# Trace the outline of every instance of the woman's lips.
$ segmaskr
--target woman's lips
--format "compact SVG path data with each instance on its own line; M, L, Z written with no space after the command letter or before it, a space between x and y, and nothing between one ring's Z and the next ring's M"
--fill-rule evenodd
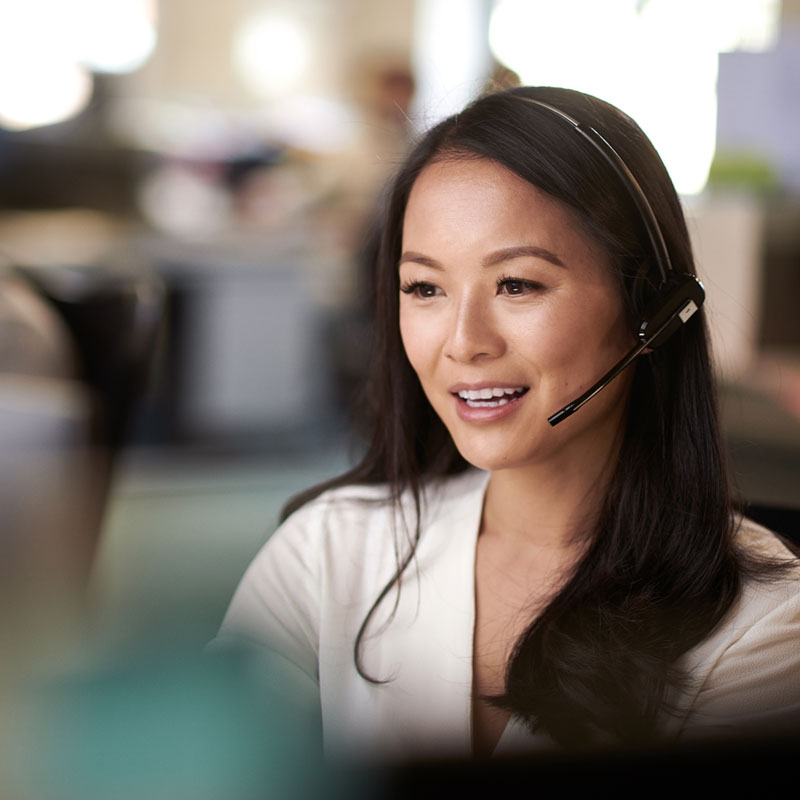
M528 391L528 387L519 386L517 387L486 387L478 389L465 389L455 392L460 399L467 403L471 407L482 407L499 405L503 405L511 400L516 399Z
M482 387L478 389L463 389L451 393L455 399L458 416L463 420L471 422L491 422L502 418L515 411L530 388L522 385L516 387Z

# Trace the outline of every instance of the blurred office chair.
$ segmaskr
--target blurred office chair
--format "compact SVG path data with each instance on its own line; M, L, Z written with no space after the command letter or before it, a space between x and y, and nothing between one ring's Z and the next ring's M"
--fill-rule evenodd
M164 289L161 279L148 271L108 269L97 267L26 267L19 269L46 300L57 310L71 333L77 349L81 379L90 387L99 404L92 434L97 444L116 450L124 441L133 414L144 393L162 323L164 307Z
M26 604L44 585L52 588L57 581L71 582L87 560L88 535L85 522L90 486L86 469L92 406L86 388L78 379L77 355L68 330L57 313L30 285L0 263L0 572L1 612Z
M88 485L82 493L81 533L73 537L75 546L83 555L81 562L83 577L88 575L98 543L115 465L138 405L144 395L163 319L164 290L160 279L148 272L136 270L127 271L97 267L25 267L16 267L15 273L52 312L67 335L74 358L71 377L83 390L89 410L81 445L73 454L76 466L88 476Z

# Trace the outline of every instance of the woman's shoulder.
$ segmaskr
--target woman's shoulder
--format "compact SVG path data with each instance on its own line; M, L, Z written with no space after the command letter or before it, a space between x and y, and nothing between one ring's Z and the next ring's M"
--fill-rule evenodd
M393 502L390 486L352 484L327 490L306 503L289 516L268 539L253 559L242 581L235 601L248 594L261 598L253 606L263 607L268 596L272 607L278 608L286 604L285 598L298 596L307 603L306 616L319 607L318 602L310 599L322 590L350 598L353 593L374 599L397 567L397 555L413 538L416 510L408 492L402 493L398 503ZM467 507L481 508L485 474L470 471L464 474L427 482L423 486L421 512L424 521L439 517L439 530L454 531L459 526L450 524Z
M741 599L736 608L739 614L762 617L769 614L774 608L788 602L800 606L800 559L787 540L764 526L746 517L741 517L738 522L735 539L735 543L746 564Z
M786 640L789 631L792 638L800 633L800 561L783 539L768 529L744 517L737 520L735 541L743 566L741 588L737 599L711 636L697 648L705 660L713 661L734 646L742 646L750 642L755 650L773 639Z
M732 733L788 724L795 725L800 717L800 625L800 561L782 539L770 530L746 518L738 521L736 542L746 567L739 598L713 633L688 655L687 663L694 679L687 693L692 708L685 730L691 735Z
M282 527L294 528L299 526L318 525L340 529L339 524L345 521L356 524L367 524L375 520L383 521L416 513L416 505L413 491L407 487L396 498L389 483L376 484L349 484L326 490L302 506L290 515ZM434 517L456 513L460 507L482 496L488 479L488 474L473 468L459 474L428 479L422 482L419 495L420 511L424 520L430 521Z
M397 553L402 551L417 538L416 531L419 524L421 546L426 547L429 539L442 543L450 539L452 533L461 529L462 523L479 517L486 477L484 473L471 470L462 474L424 482L421 487L418 510L411 490L406 490L394 499L390 486L353 484L327 490L306 503L289 516L270 537L256 558L257 562L282 563L293 560L320 574L350 575L350 570L360 571L365 564L380 566L380 575L387 579L383 572L396 568Z
M738 598L720 624L698 650L707 658L715 659L733 647L750 646L755 652L774 639L785 641L800 634L800 560L776 533L745 517L738 519L735 540L743 568L741 586Z
M798 553L791 550L793 546L785 538L761 524L745 516L741 516L737 518L736 538L737 544L748 552L765 556L790 559L797 558Z
M800 549L784 537L747 517L738 517L734 542L743 556L756 564L755 574L745 582L758 584L765 583L800 587ZM766 569L758 570L758 565L767 565ZM762 581L762 575L766 575L767 581Z

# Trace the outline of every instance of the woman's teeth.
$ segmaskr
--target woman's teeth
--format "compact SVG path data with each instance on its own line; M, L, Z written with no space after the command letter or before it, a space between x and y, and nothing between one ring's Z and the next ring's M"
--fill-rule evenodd
M463 390L458 392L459 399L464 400L469 407L481 407L486 408L502 406L522 395L527 391L527 387L505 388L496 387L494 388L487 387L482 389L472 390Z

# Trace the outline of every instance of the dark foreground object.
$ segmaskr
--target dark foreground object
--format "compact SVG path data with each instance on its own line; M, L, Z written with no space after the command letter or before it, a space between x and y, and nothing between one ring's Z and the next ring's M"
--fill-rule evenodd
M614 751L577 755L555 755L531 758L523 757L470 762L435 761L405 765L392 770L380 795L384 798L430 798L482 796L495 796L503 790L532 792L541 797L543 791L559 790L562 795L592 797L642 796L647 795L681 797L711 790L715 796L742 797L766 797L771 789L797 788L800 759L800 735L779 737L765 737L732 743L710 743L653 748L622 752Z

